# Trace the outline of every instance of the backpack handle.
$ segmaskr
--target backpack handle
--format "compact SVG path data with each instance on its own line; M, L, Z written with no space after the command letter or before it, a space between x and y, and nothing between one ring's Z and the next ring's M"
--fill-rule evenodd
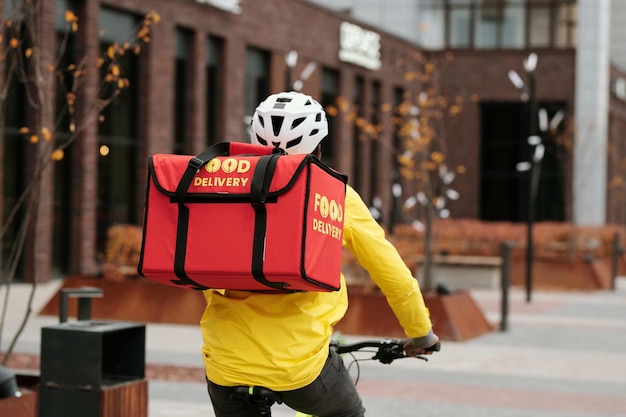
M244 154L249 155L270 155L276 153L285 153L280 149L267 146L250 144L241 142L220 142L209 147L196 156L190 159L186 170L183 174L175 192L177 203L182 204L185 198L186 194L196 172L214 158L220 156L240 155Z

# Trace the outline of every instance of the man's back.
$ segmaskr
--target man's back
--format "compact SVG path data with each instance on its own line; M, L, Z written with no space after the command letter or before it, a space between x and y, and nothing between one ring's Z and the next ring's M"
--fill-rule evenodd
M328 356L328 345L333 332L333 327L344 315L348 306L346 283L342 276L340 290L336 292L312 292L289 294L263 294L240 291L209 290L204 292L207 302L207 307L201 323L204 342L203 353L209 379L221 385L258 385L281 391L299 388L308 384L318 375ZM346 196L344 226L344 244L370 272L372 277L394 304L394 310L408 332L420 336L428 332L431 325L429 320L416 322L415 317L419 317L420 309L425 309L418 285L393 246L386 240L383 229L372 218L367 207L352 188L348 187Z

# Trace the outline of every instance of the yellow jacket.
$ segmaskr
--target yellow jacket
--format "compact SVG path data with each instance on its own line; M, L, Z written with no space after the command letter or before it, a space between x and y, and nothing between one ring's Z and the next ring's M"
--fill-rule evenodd
M334 325L345 315L348 303L345 281L342 274L340 290L335 292L312 292L288 294L267 294L228 290L204 290L207 305L201 320L202 350L207 376L214 383L225 386L242 385L264 386L277 391L291 390L306 386L319 375L328 355L328 348ZM408 337L423 337L429 333L432 326L418 283L393 246L385 237L384 231L371 216L369 210L355 190L348 186L345 205L343 246L352 252L384 294Z

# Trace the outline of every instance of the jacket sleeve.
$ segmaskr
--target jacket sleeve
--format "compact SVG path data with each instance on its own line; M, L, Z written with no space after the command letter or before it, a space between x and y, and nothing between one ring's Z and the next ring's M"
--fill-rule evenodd
M344 230L344 247L354 254L360 265L364 268L386 297L387 301L405 332L407 336L411 338L428 337L432 331L432 326L429 316L429 311L425 305L418 281L412 274L393 245L386 238L384 229L379 225L371 215L369 210L356 191L348 186L346 196Z

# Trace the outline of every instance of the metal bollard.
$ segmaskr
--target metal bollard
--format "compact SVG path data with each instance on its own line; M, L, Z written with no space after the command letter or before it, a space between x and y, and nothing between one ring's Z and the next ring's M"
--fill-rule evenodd
M508 331L508 321L509 299L510 275L510 253L512 245L510 242L502 242L501 247L502 264L501 267L501 320L500 331Z
M618 275L619 263L619 257L624 253L624 249L620 243L620 235L616 232L614 236L613 243L612 266L611 286L611 290L616 290L616 279Z

